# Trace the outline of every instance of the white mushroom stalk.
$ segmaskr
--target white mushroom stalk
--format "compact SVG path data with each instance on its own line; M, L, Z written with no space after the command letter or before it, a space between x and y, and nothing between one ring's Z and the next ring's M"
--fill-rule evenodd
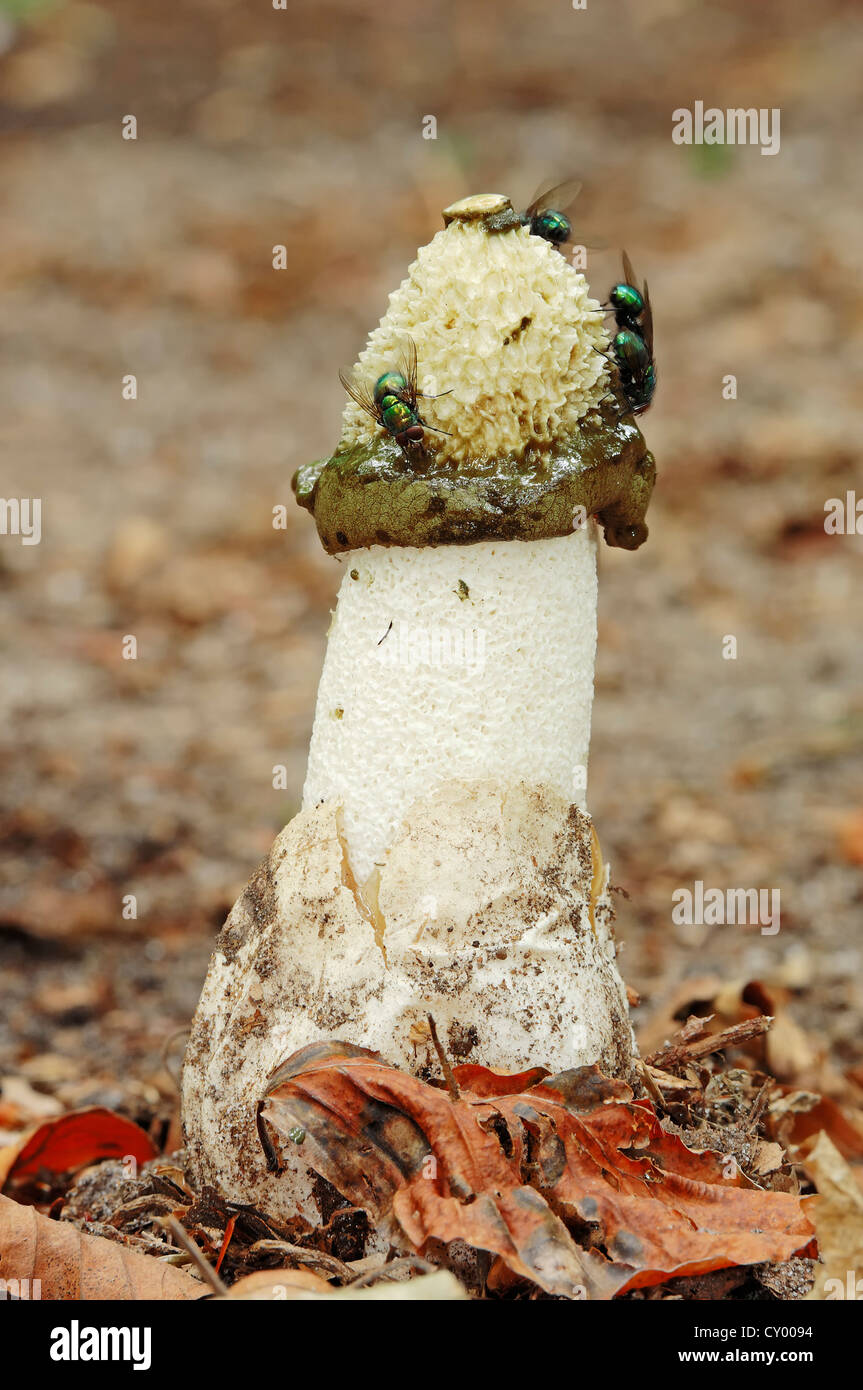
M510 1070L541 1064L553 1071L596 1062L611 1075L631 1076L635 1049L624 987L617 969L605 870L585 802L596 640L596 519L609 543L634 549L643 539L654 465L634 424L603 403L609 389L602 317L583 279L553 247L520 225L507 200L491 194L448 208L445 228L421 251L361 356L357 371L371 381L396 368L406 341L417 346L417 417L427 427L422 445L400 447L381 423L350 401L337 454L297 475L297 498L313 512L325 548L342 555L345 568L319 690L302 811L284 830L233 910L217 944L193 1027L183 1078L184 1121L192 1169L231 1197L287 1217L299 1208L312 1219L314 1177L297 1151L284 1156L281 1177L267 1171L254 1119L269 1076L295 1049L329 1037L369 1047L409 1070L437 1068L427 1015L453 1058Z
M330 631L311 744L303 804L308 808L330 800L342 803L349 861L360 885L382 866L408 809L417 801L449 782L491 780L505 786L540 782L583 809L593 694L597 596L595 526L565 537L534 541L503 541L420 549L375 547L351 554Z

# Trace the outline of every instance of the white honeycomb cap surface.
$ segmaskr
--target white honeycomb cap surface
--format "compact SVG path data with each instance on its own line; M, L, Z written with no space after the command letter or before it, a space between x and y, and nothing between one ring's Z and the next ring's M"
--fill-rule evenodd
M587 281L554 246L520 226L491 235L481 222L454 219L419 251L402 284L389 296L389 308L361 354L355 372L369 387L384 372L395 368L409 337L415 342L418 356L418 388L427 395L449 392L438 399L418 402L421 416L431 424L450 432L450 437L428 432L425 445L439 461L460 464L510 456L520 458L526 449L547 447L570 430L607 392L607 336L597 301L591 298ZM341 448L368 441L385 431L351 399L344 412Z

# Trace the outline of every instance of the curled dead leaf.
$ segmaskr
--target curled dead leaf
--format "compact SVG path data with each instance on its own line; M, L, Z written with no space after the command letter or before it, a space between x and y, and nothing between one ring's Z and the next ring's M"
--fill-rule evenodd
M825 1132L844 1159L863 1160L863 1129L850 1113L831 1098L788 1086L776 1088L771 1100L766 1119L768 1131L787 1147L801 1145Z
M130 1158L140 1165L156 1156L159 1151L144 1130L130 1120L104 1107L89 1107L46 1120L23 1134L13 1143L0 1150L0 1190L35 1179L44 1172L54 1175L78 1170L87 1164L109 1158Z
M418 1252L434 1241L459 1241L492 1254L516 1277L531 1281L550 1294L572 1298L604 1298L680 1276L789 1257L807 1246L815 1232L798 1197L748 1188L735 1164L714 1152L695 1152L663 1130L653 1109L621 1082L608 1080L594 1066L546 1078L515 1092L506 1078L479 1067L455 1068L460 1097L398 1071L371 1052L337 1043L303 1048L277 1070L260 1105L260 1130L276 1159L283 1145L299 1143L310 1166L381 1225L392 1219Z

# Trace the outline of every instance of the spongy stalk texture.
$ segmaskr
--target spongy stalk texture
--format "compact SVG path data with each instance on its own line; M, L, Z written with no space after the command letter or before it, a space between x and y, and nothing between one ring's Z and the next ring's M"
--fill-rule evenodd
M383 860L411 804L450 781L492 778L504 782L542 782L571 802L584 807L596 644L596 541L594 524L569 536L533 542L508 541L422 549L377 547L352 553L340 591L319 689L303 802L306 809L325 801L343 802L344 828L351 867L361 885Z

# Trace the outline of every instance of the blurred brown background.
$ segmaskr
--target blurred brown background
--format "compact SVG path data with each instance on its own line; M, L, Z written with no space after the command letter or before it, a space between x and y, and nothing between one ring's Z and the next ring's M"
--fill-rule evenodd
M3 495L43 498L42 544L0 537L3 663L0 1067L71 1103L149 1101L172 1088L161 1049L194 1009L214 934L236 893L298 803L329 611L343 571L320 550L310 518L293 506L289 482L296 465L332 450L343 400L336 368L353 359L416 251L440 226L440 208L470 191L505 191L523 206L543 181L580 176L583 225L611 249L591 254L588 277L604 297L625 245L654 295L660 387L644 428L660 471L644 550L602 553L600 639L589 801L618 885L624 974L645 998L636 1020L649 1023L686 976L781 980L792 993L792 1014L844 1066L863 1056L860 916L863 845L860 537L824 534L824 501L855 487L863 405L860 263L863 21L859 4L808 0L592 0L579 12L565 0L402 0L396 7L332 0L275 11L268 0L2 2L0 16ZM781 932L671 926L671 892L698 879L710 886L780 888ZM781 107L781 151L672 144L671 111L699 99L709 106ZM272 790L275 763L287 765L290 794ZM271 509L288 504L289 530L273 531ZM121 399L124 374L138 376L138 401ZM137 116L138 141L120 138L124 115ZM138 660L122 660L123 635L137 636ZM738 377L738 400L722 399L724 374ZM722 660L724 635L737 636L738 660ZM272 247L287 246L287 270L272 270ZM422 139L422 116L437 118L438 140ZM125 894L137 896L138 920L122 918Z

